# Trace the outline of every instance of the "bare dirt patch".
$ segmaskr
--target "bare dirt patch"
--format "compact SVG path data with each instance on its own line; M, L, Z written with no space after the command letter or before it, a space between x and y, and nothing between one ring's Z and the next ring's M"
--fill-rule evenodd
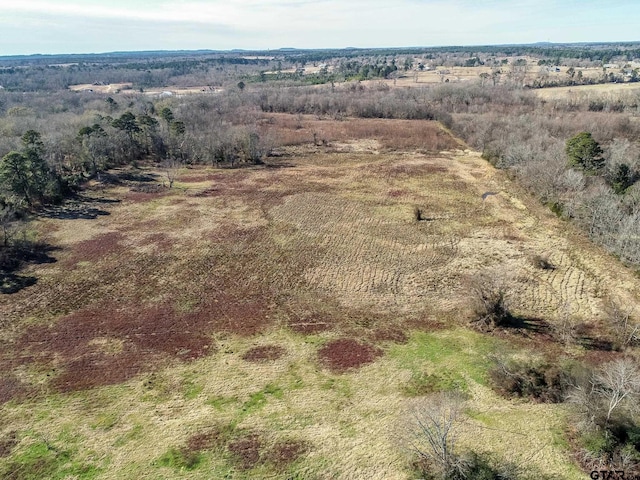
M261 346L254 347L248 350L242 357L246 361L259 363L264 362L272 361L276 360L280 358L286 353L286 349L282 347L275 345L265 345Z
M366 344L353 339L345 338L334 340L329 342L318 351L318 355L320 362L332 371L338 373L344 372L352 369L356 369L373 362L384 353L382 350L372 345Z

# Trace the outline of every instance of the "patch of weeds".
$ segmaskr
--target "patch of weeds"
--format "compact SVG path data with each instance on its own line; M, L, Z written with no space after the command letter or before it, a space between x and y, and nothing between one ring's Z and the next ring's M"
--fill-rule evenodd
M129 431L117 439L114 443L114 447L120 447L126 444L130 441L138 439L142 437L143 431L143 426L140 424L135 424Z
M228 445L228 449L232 456L233 461L243 470L247 470L253 468L261 463L260 452L262 441L259 435L255 434L248 434L230 442Z
M281 399L284 394L282 388L274 384L267 384L262 390L251 395L249 399L242 405L242 412L245 414L249 414L262 408L268 401L268 396L273 396L274 398Z
M248 350L242 357L245 361L261 363L262 362L266 362L276 360L283 356L286 352L285 348L275 345L264 345L262 346L254 347Z
M199 304L199 300L195 298L181 298L176 301L175 308L177 312L182 313L190 313L194 311Z
M329 390L333 391L337 393L341 396L345 398L349 398L353 395L350 384L346 379L342 378L329 378L319 386L324 390Z
M435 373L439 374L445 371L455 372L462 377L468 377L481 384L487 384L487 372L491 364L487 356L493 351L509 351L508 346L497 339L464 329L458 329L432 333L424 332L415 332L406 345L393 345L390 349L390 355L398 361L400 367L415 371L423 370L425 361L430 362L434 367Z
M536 268L543 270L553 270L556 268L550 261L547 256L539 255L532 255L530 259L531 264Z
M349 338L342 338L330 341L318 350L318 356L320 363L335 373L343 373L348 371L357 369L374 361L383 354L382 350L372 345Z
M167 380L163 375L153 372L146 377L142 385L145 391L143 396L143 400L159 400L168 398L171 393L171 389Z
M547 204L547 205L552 212L559 218L562 218L564 213L564 207L562 203L556 202L551 202Z
M91 424L91 428L96 429L107 431L114 427L118 423L119 419L118 415L114 413L104 413L97 416L95 421Z
M185 399L190 400L195 399L204 389L203 385L197 383L191 380L186 380L183 384L183 395Z
M73 451L60 448L46 441L40 441L31 445L11 458L4 468L0 467L0 478L7 480L38 480L46 478L54 480L70 478L75 478L81 480L89 480L94 478L102 471L97 466L73 459Z
M0 438L0 458L6 457L10 455L13 449L18 443L17 432L14 431Z
M402 392L405 396L412 397L422 396L441 391L464 391L468 388L465 380L459 375L449 371L445 371L439 374L429 374L425 372L414 372L411 377L408 383L403 386Z
M265 461L273 466L276 470L281 471L289 466L310 450L310 446L305 442L298 440L285 439L277 442L271 448L265 455Z
M224 410L226 406L234 404L239 400L235 397L214 396L216 397L209 398L204 404L214 407L216 410L220 411Z
M494 357L495 364L490 371L491 384L495 391L505 397L512 397L529 398L535 401L547 403L562 403L565 399L568 385L572 384L571 366L557 363L536 363L531 361L517 362Z
M157 461L157 465L172 468L178 470L187 470L189 471L197 469L204 461L204 455L198 451L191 451L184 447L182 448L171 448L160 457Z

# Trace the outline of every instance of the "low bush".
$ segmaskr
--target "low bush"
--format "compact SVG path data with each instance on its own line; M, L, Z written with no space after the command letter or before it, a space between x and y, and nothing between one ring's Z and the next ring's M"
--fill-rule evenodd
M566 397L572 376L568 368L555 364L546 363L534 364L527 362L506 361L496 358L494 367L490 371L490 377L493 388L504 397L512 397L529 398L539 402L548 403L562 403Z

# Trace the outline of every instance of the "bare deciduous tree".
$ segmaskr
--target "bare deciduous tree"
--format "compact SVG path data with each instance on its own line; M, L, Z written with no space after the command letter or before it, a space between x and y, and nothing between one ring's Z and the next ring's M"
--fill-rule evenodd
M174 158L167 158L163 163L163 167L167 180L169 184L169 188L172 188L177 176L180 167L180 163Z
M610 299L607 304L605 310L618 346L623 348L635 344L640 341L640 324L632 318L632 309L628 308L622 307L620 303L614 299Z
M625 358L606 364L599 373L594 374L595 394L602 399L606 410L606 421L609 422L614 411L624 408L633 410L638 408L638 401L640 398L640 370L635 362L629 358Z
M453 478L461 467L460 460L455 451L458 434L458 428L463 420L463 410L464 398L457 392L440 392L423 399L414 406L412 413L412 423L409 442L410 448L420 459L424 466L444 479Z

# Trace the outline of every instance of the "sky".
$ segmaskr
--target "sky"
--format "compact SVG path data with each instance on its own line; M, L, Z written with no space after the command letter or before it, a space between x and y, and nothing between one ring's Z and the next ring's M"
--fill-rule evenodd
M515 44L542 42L606 42L639 40L640 0L513 0L254 0L0 0L0 55L80 53L151 50L248 49L377 47Z

